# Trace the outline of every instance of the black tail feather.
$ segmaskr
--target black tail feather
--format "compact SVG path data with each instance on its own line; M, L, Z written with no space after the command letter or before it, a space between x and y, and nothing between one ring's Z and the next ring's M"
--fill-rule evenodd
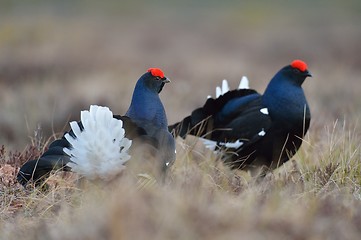
M188 116L181 121L172 125L168 126L168 131L172 133L174 137L181 136L179 137L185 138L185 137L189 131L189 130L191 127L191 116Z
M203 108L199 108L195 110L194 110L190 116L188 116L181 121L172 125L168 126L168 130L175 136L173 137L181 136L179 137L185 138L187 134L193 135L196 136L201 136L207 133L206 129L209 129L205 126L209 123L208 119L209 115L206 114L203 110Z
M66 166L70 159L65 159L64 156L54 155L50 155L48 156L42 157L36 160L32 160L25 163L20 169L18 173L17 178L18 182L25 186L31 181L35 183L36 186L38 186L49 177L50 173L54 170L71 171L70 167Z
M69 144L64 137L57 140L50 144L49 149L38 159L29 161L24 164L20 169L18 173L17 178L18 182L25 186L31 181L35 183L36 186L38 186L49 177L50 173L54 170L70 171L72 169L65 165L70 162L70 157L63 152L63 148L69 146Z

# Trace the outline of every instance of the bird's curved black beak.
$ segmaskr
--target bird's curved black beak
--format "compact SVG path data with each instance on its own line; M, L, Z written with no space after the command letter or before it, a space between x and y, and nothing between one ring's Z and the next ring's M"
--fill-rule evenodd
M162 79L162 82L165 83L169 83L172 81L168 78L166 77Z
M308 77L312 77L312 74L307 70L303 73Z

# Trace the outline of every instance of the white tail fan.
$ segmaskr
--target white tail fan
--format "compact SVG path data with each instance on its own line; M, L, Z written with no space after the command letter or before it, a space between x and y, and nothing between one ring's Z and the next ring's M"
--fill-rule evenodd
M217 98L223 95L229 91L230 90L228 82L225 78L222 82L222 86L221 87L219 86L216 87L216 98ZM249 81L247 77L245 76L244 75L240 81L240 83L238 89L249 89ZM207 99L211 98L211 95L209 95L208 94Z
M223 95L229 91L229 87L228 83L226 79L225 78L222 82L222 86L221 87L217 86L216 89L216 98L221 97L219 96Z
M225 78L222 82L222 94L224 94L229 91L229 87L228 83L226 79Z
M244 75L240 81L240 83L238 89L249 89L249 81L247 77L245 76Z
M216 98L217 98L222 95L222 91L220 87L218 85L216 88Z
M86 110L81 112L81 121L85 129L81 130L76 121L70 123L71 128L76 138L73 138L68 132L65 136L66 140L71 144L71 148L64 148L63 151L70 156L70 161L67 165L72 168L72 171L76 172L90 179L100 178L106 180L111 178L122 171L125 167L124 165L130 158L128 151L132 143L133 142L125 137L125 131L123 127L123 121L113 118L113 113L106 107L91 105L89 111Z

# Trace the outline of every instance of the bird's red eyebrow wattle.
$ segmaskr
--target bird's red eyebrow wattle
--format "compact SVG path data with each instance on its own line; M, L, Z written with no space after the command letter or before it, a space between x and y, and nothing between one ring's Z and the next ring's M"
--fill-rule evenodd
M147 72L149 72L153 75L151 76L157 77L164 78L164 74L162 70L158 68L149 68Z
M308 69L307 65L304 61L300 60L295 60L291 63L291 67L298 69L302 72L306 71Z

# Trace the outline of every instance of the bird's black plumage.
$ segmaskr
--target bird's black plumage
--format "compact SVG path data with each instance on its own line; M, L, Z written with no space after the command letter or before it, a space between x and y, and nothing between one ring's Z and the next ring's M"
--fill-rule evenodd
M125 116L113 115L114 118L122 121L125 132L125 137L133 141L131 147L135 153L138 146L147 145L154 150L154 156L157 160L158 167L163 171L175 161L175 144L174 139L168 130L167 125L167 120L164 108L158 95L163 88L165 83L169 82L169 79L164 76L163 72L159 69L152 68L139 79L134 90L131 104ZM48 150L38 159L26 162L21 168L18 174L17 178L20 183L26 185L31 179L38 185L49 176L51 171L56 170L71 171L71 169L67 164L71 161L71 157L64 152L64 148L71 148L72 146L66 138L66 132L62 138L56 140L50 144ZM72 138L77 138L72 129L68 133ZM84 128L82 122L77 123L82 132Z
M281 69L271 80L263 95L251 89L238 89L227 92L215 99L209 98L203 107L194 110L190 116L175 124L168 127L171 132L184 138L187 134L200 136L213 142L216 150L224 150L223 160L233 168L242 169L251 169L265 166L273 169L290 159L297 151L302 143L302 139L308 130L311 116L308 104L301 86L306 77L311 76L304 62L296 60L291 64Z

